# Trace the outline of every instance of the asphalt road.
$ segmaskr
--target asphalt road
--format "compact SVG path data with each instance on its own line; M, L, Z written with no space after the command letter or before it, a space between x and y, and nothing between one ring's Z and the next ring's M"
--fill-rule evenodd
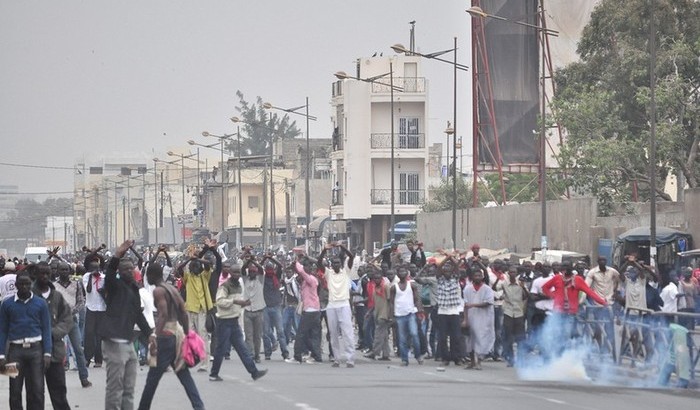
M268 375L257 381L253 381L235 356L232 360L224 362L221 373L224 382L209 382L207 373L194 373L194 378L207 409L239 409L356 410L369 408L400 409L428 409L501 408L546 410L551 409L624 410L697 409L700 402L700 392L696 390L646 389L597 385L593 382L567 383L555 381L520 381L516 371L503 363L485 362L482 371L468 370L452 365L439 372L435 361L428 360L421 366L413 362L407 367L401 367L398 358L389 363L357 359L355 368L332 368L329 363L317 364L284 364L277 351L272 361L263 361L260 367L269 369ZM105 369L89 369L93 387L85 389L80 387L77 373L72 370L67 373L69 400L74 409L102 409L104 399ZM188 400L175 375L169 371L162 379L154 400L153 409L181 409L190 408ZM1 377L0 382L0 408L7 408L9 390L7 377ZM140 398L148 368L141 366L137 377L136 402ZM47 408L51 408L47 393Z

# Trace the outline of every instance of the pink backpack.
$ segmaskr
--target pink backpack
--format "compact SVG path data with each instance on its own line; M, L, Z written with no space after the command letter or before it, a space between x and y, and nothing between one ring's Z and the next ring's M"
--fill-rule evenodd
M193 330L189 330L182 343L182 356L185 363L190 368L195 366L202 361L207 360L205 347L203 339Z

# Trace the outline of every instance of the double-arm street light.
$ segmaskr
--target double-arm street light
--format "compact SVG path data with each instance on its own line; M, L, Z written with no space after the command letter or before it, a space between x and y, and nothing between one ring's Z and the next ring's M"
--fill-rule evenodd
M305 216L306 220L305 239L305 249L308 254L309 238L309 225L311 221L311 205L309 181L310 177L310 161L309 120L317 121L317 117L309 115L309 102L307 96L305 105L287 109L277 107L268 102L264 103L263 107L267 109L274 109L289 113L303 116L306 120L306 147L305 170ZM305 109L305 114L297 111L303 108ZM286 236L289 237L289 231Z
M395 240L395 194L394 190L395 186L394 175L395 152L394 129L394 91L403 91L403 88L394 86L393 78L393 62L390 60L389 65L390 72L367 78L363 78L351 76L342 71L336 72L335 77L341 80L350 79L357 80L369 83L373 83L388 86L390 90L390 117L391 125L390 130L391 138L390 151L391 149L390 174L391 183L390 181L390 214L391 240ZM378 80L387 76L389 76L389 84L383 83Z
M225 199L224 184L224 141L229 138L233 136L234 134L215 135L205 131L201 133L203 137L211 137L218 138L220 147L221 159L220 171L221 177L221 228L220 230L221 236L220 240L223 240L223 233L225 230L227 223L225 216L224 197ZM191 140L187 144L194 145L200 145L204 147L212 149L216 144L204 145L206 144L198 144Z
M547 36L558 36L559 32L555 30L549 29L544 26L545 16L541 0L539 5L540 21L540 25L535 25L520 21L507 19L507 18L487 13L479 7L474 6L466 10L473 18L478 19L490 18L534 29L540 34L541 75L540 108L541 109L540 139L539 153L540 159L539 163L541 214L541 246L543 258L546 258L546 253L548 246L547 234L546 183L546 124L545 73L546 59L544 51Z
M404 53L408 55L414 55L443 62L453 66L453 124L445 132L448 136L448 142L450 135L454 136L453 144L452 193L452 245L455 250L457 245L456 234L456 228L457 224L456 219L457 197L457 132L457 70L468 71L468 66L457 63L457 37L454 37L454 47L447 50L425 54L409 50L400 44L396 44L390 47L397 53ZM449 52L453 52L453 61L446 60L438 57ZM449 146L446 147L447 156L449 159Z

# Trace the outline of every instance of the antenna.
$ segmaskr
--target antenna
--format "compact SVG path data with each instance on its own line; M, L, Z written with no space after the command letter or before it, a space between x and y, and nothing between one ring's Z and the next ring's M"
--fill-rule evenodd
M415 52L415 25L416 21L415 20L408 22L411 26L410 31L410 44L409 49L411 53Z

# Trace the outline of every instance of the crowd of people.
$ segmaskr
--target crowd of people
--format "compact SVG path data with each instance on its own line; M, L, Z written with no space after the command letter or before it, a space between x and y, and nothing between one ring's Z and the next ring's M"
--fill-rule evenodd
M614 324L619 312L698 312L700 288L700 269L684 268L679 278L645 265L629 254L624 265L615 269L602 256L591 269L584 263L518 263L482 257L478 244L467 250L438 250L428 257L421 242L408 242L408 253L401 253L395 241L372 260L338 242L327 243L315 258L302 252L281 253L255 252L249 246L229 253L226 247L209 238L200 245L191 245L180 259L172 262L165 246L136 250L132 241L125 241L110 255L103 245L72 257L61 256L58 248L48 249L45 261L27 265L18 259L0 259L0 371L16 365L20 375L10 380L10 409L21 409L24 385L27 409L43 409L45 384L54 409L68 409L66 370L75 368L83 388L90 388L89 368L106 367L105 409L131 409L136 405L134 391L138 366L150 366L138 409L150 409L160 379L170 366L181 383L194 409L205 408L190 371L207 372L210 382L221 382L220 369L234 350L253 381L268 373L259 366L278 351L283 361L293 364L319 364L327 361L334 367L355 368L357 355L373 361L397 361L402 367L433 360L442 366L454 365L481 371L485 359L516 367L531 355L551 357L561 352L544 349L539 343L547 323L557 323L556 331L545 337L556 339L561 350L578 334L577 322L586 314L605 325L598 344L615 355ZM204 342L205 358L193 367L185 363L182 344L195 331ZM675 357L671 364L681 383L690 379L681 369L682 359ZM693 329L696 321L681 317L670 330ZM581 306L593 307L582 314ZM328 344L324 353L323 333Z

